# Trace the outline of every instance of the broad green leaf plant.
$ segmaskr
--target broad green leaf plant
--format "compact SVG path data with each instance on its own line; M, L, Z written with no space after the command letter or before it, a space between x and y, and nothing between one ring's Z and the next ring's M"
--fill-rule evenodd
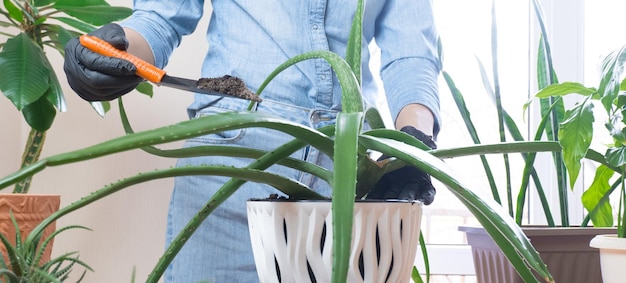
M588 217L594 225L603 227L617 225L618 229L618 237L626 238L626 220L624 207L626 196L626 191L623 174L626 167L626 125L625 121L626 97L626 82L623 72L626 62L626 46L622 46L604 58L600 72L599 84L595 87L587 87L578 82L567 82L549 85L538 92L535 96L539 98L551 97L560 98L564 96L575 94L579 95L580 100L570 109L565 114L565 118L560 125L558 133L564 156L565 164L570 174L571 184L575 181L580 171L582 158L592 152L591 145L594 137L602 137L602 134L594 133L593 124L598 114L602 117L608 135L613 142L601 142L607 146L604 155L606 163L600 165L596 171L593 182L586 190L582 197L582 203L589 213ZM618 198L617 212L613 208L608 197L617 189ZM593 111L596 106L601 108L600 112ZM621 173L614 178L614 172ZM617 221L614 220L614 214L617 214Z
M400 131L385 128L376 108L365 109L361 96L360 81L363 1L359 0L356 9L346 59L329 51L313 51L294 57L276 68L257 91L259 95L278 73L302 61L321 57L331 65L341 85L343 110L339 115L335 124L319 129L308 127L272 115L251 110L247 111L220 113L140 132L134 132L127 120L121 98L118 102L123 123L128 134L88 147L44 158L1 179L0 189L19 182L49 167L73 163L140 148L150 154L166 157L188 157L202 155L223 155L253 158L253 162L242 168L207 164L200 166L161 169L137 174L110 184L61 209L45 220L29 235L26 241L37 242L41 230L56 220L87 205L139 183L156 179L187 175L215 175L231 177L190 221L167 249L148 277L147 282L157 282L169 264L206 217L246 182L257 182L267 184L295 199L331 199L334 232L332 282L342 283L347 281L355 196L360 199L376 180L384 173L406 165L415 166L443 183L478 219L527 282L538 282L532 272L538 273L545 283L554 281L535 249L512 218L492 199L482 199L462 182L440 158L482 153L480 146L453 150L432 150L416 139ZM295 139L268 152L249 148L231 148L219 146L206 146L162 151L154 146L208 134L250 127L272 128L290 135ZM274 164L286 166L314 175L328 182L333 189L330 196L319 195L297 181L264 171ZM311 146L332 157L335 163L332 171L288 156L304 146ZM376 162L367 155L372 150L394 157L384 162ZM522 144L506 150L531 152L546 148L527 148ZM362 125L367 119L372 130L365 130Z
M52 125L57 112L64 112L67 108L59 80L46 54L47 49L55 50L64 55L64 46L69 39L85 32L90 32L100 25L125 18L131 14L131 9L124 7L112 7L104 0L3 0L3 4L0 8L0 69L3 73L0 77L0 92L13 103L17 110L21 112L25 120L31 128L25 147L20 166L24 167L36 161L40 156L45 140L47 132ZM28 193L30 186L30 177L17 184L14 189L14 193ZM108 104L93 103L94 108L103 116L108 108Z

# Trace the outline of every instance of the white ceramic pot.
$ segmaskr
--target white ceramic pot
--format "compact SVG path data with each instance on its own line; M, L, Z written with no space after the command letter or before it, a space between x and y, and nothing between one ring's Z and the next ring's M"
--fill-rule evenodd
M626 262L626 238L618 238L615 234L609 235L599 235L593 238L590 243L590 247L598 248L600 252L601 271L602 273L603 283L622 283L626 282L626 269L624 265Z
M331 201L322 201L251 200L247 202L249 227L257 271L261 282L319 282L330 282L332 261L332 226ZM355 204L352 248L348 278L348 282L369 282L373 283L386 282L409 282L418 246L421 219L422 203L416 202L388 201L384 202L360 201Z

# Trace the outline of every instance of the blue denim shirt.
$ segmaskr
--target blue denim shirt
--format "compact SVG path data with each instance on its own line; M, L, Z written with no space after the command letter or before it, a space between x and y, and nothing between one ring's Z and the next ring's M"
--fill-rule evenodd
M213 10L207 34L209 49L204 58L201 77L218 77L227 74L242 78L251 90L256 90L270 72L291 57L312 50L329 50L344 56L356 4L355 0L330 1L322 0L304 1L300 0L280 1L245 0L213 0L212 4ZM367 44L374 40L381 50L380 75L393 120L406 104L417 103L427 106L433 113L436 119L435 132L438 132L440 122L437 78L441 68L437 53L437 34L432 13L432 0L371 0L366 3L363 27L363 95L366 102L373 105L379 93L368 68L369 56ZM180 44L183 36L192 33L203 14L205 4L203 0L176 0L164 1L134 0L134 12L132 16L120 24L141 33L151 46L157 67L165 67L173 50ZM328 64L319 59L302 62L280 74L263 92L263 98L310 109L341 110L340 87ZM189 108L191 115L215 101L216 97L197 94L194 102ZM237 100L243 110L248 104Z

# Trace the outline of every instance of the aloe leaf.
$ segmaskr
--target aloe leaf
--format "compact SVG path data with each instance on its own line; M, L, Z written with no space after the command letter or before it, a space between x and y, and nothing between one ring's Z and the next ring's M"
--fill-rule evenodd
M608 182L615 172L602 164L596 170L594 180L590 186L583 194L581 198L583 206L589 211L591 219L595 227L608 227L613 226L614 221L613 216L613 211L611 205L608 201L604 201L605 194L610 191L611 187Z
M0 90L15 106L20 111L27 105L36 101L48 90L49 86L50 71L42 62L46 60L42 49L31 39L25 33L21 33L15 37L7 40L0 54L0 68L2 72L10 75L6 75L0 76Z
M361 95L360 87L358 80L352 72L351 66L342 58L337 54L327 50L320 50L304 53L291 58L276 68L266 79L261 85L256 93L260 95L265 88L273 79L277 75L284 70L293 65L302 61L317 58L321 58L327 61L335 72L341 86L342 92L342 106L344 112L360 112L364 111L363 101Z
M351 66L352 71L360 86L361 78L361 62L362 58L361 54L362 46L362 21L364 10L364 5L363 0L359 0L358 2L353 20L346 50L346 60L349 66Z
M384 128L386 127L383 119L380 113L377 108L373 107L368 107L365 111L365 120L372 129L379 129Z
M325 134L285 119L278 118L269 114L258 112L227 112L219 114L197 118L172 125L120 137L113 139L88 147L69 152L48 157L8 175L0 180L0 189L33 175L46 167L59 165L91 159L106 155L147 146L182 140L215 132L250 127L264 127L285 132L299 139L306 140L315 145L317 149L326 154L332 156L333 152L333 141Z
M236 147L224 145L203 145L205 146L184 147L186 148L164 150L153 146L148 146L141 148L146 152L157 156L169 158L180 158L204 156L221 156L238 157L254 159L258 159L269 153L266 151L244 147ZM311 174L324 180L329 183L333 176L330 171L318 165L298 159L289 157L290 154L307 145L303 141L295 140L284 147L294 148L285 156L274 161L278 164L289 167L305 173ZM135 133L131 125L123 103L123 99L119 97L118 102L120 117L126 135ZM327 135L334 134L334 125L330 125L317 130ZM273 156L281 156L277 153L285 150L281 146L274 151ZM296 143L299 145L292 145ZM257 169L257 167L250 167Z
M237 168L229 166L215 166L205 165L203 166L195 166L171 168L146 172L120 180L104 187L57 211L37 225L29 235L26 240L28 242L34 242L36 237L38 237L47 226L61 217L88 205L89 204L112 194L118 192L127 187L148 181L179 176L196 175L208 175L227 176L250 181L264 183L273 186L286 194L290 194L305 198L324 198L304 185L298 182L279 175L263 171L245 168Z
M211 212L220 205L231 195L243 185L246 181L242 179L237 179L233 178L226 182L196 214L181 231L172 242L164 254L159 260L153 269L148 278L147 282L157 282L167 267L186 242ZM306 143L300 140L293 140L281 146L259 158L254 161L246 167L247 169L264 170L289 156L297 150L303 147ZM334 130L334 126L329 126L319 129L323 132ZM290 197L297 197L296 194Z
M501 207L490 199L482 199L459 181L443 161L432 155L418 149L397 141L361 135L359 142L367 147L401 159L427 173L447 186L450 190L474 215L492 237L526 282L537 282L530 269L534 270L547 282L554 281L542 260L521 229L506 212L502 211Z
M561 123L561 127L559 131L559 140L563 148L563 160L570 176L570 185L572 189L579 174L581 165L580 161L585 155L590 146L593 135L593 124L594 120L593 105L587 98L576 104L572 109L567 111L565 120Z
M333 268L331 282L347 282L347 277L351 247L355 191L357 178L358 135L361 129L364 114L360 112L350 113L339 112L337 119L335 137L334 174L335 178L333 179L332 204L333 248Z

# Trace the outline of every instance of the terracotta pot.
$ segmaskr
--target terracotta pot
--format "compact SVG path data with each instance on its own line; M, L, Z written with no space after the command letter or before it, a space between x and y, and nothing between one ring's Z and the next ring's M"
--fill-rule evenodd
M257 270L261 282L330 282L332 262L332 218L330 201L288 201L273 200L269 201L248 201L248 222ZM421 218L422 204L418 202L386 202L360 201L355 204L352 249L348 274L348 282L409 282L418 246Z
M59 209L60 203L60 195L24 194L0 194L0 232L13 243L15 242L16 231L10 217L10 211L17 222L23 240L30 232L36 226L44 219ZM52 241L46 248L42 258L42 262L50 259L52 248ZM54 222L44 230L44 238L53 233L56 228ZM4 245L0 243L0 251L6 256L6 249Z
M617 238L617 234L613 234L609 235L598 235L590 241L590 246L599 249L602 275L603 283L621 283L626 282L626 270L624 267L624 263L626 263L626 238Z
M540 255L556 282L580 283L601 282L600 256L597 250L589 247L589 241L597 235L615 232L615 228L571 227L522 227L522 229ZM466 233L468 243L472 248L477 281L483 283L523 283L523 281L501 251L482 227L471 227L463 226L458 229Z

